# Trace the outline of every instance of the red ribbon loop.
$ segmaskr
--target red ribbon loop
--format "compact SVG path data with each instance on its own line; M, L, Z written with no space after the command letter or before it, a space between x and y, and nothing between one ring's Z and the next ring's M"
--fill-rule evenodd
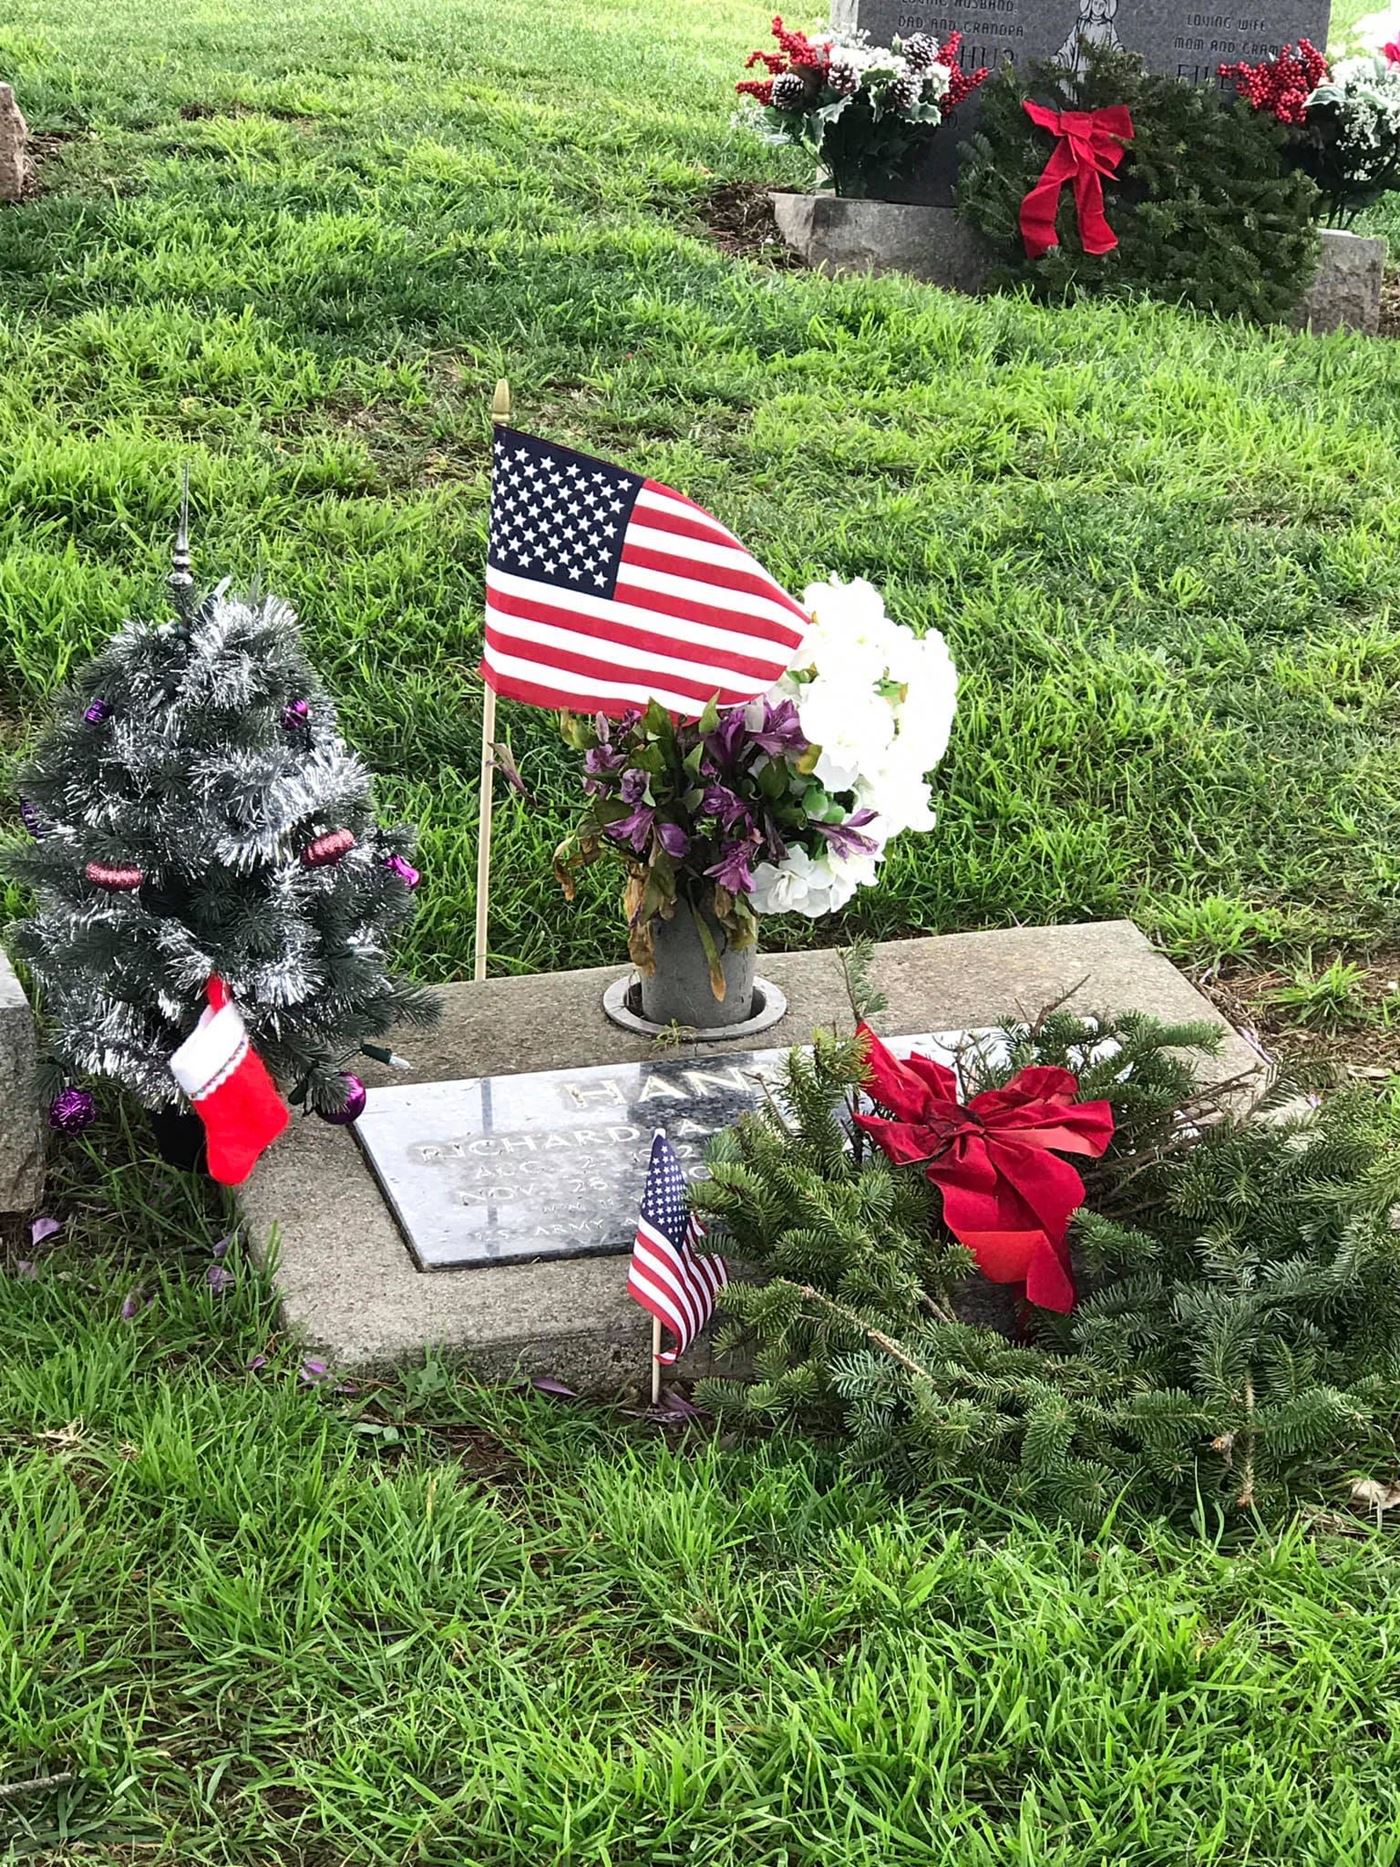
M1078 1080L1068 1070L1039 1066L1022 1069L1000 1089L984 1091L961 1105L953 1071L918 1053L901 1062L862 1024L859 1032L868 1045L870 1094L890 1117L856 1115L857 1121L893 1162L920 1165L942 1196L944 1220L952 1234L972 1251L984 1276L997 1283L1024 1283L1028 1300L1044 1308L1066 1313L1076 1300L1065 1241L1071 1216L1084 1200L1084 1185L1076 1169L1057 1155L1102 1156L1112 1137L1115 1119L1108 1101L1077 1102Z
M1102 177L1114 175L1135 132L1128 108L1120 104L1091 111L1056 111L1026 100L1023 107L1033 122L1059 139L1039 179L1023 198L1018 222L1028 257L1035 260L1059 244L1055 225L1063 183L1072 180L1081 244L1086 254L1103 255L1113 250L1118 242L1104 215Z

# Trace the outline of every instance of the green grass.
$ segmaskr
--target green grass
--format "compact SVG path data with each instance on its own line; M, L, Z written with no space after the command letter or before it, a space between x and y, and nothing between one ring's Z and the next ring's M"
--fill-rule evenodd
M127 612L157 605L179 462L193 467L202 570L272 583L299 605L351 735L385 775L385 802L422 823L428 880L412 961L429 978L464 971L471 921L488 386L508 370L521 421L668 476L720 512L793 588L827 568L878 580L898 616L946 630L965 676L962 713L941 785L940 831L904 844L840 929L881 935L1130 913L1183 957L1365 945L1394 923L1399 864L1400 354L1392 344L1231 329L1152 306L1053 312L1012 300L970 302L897 281L832 283L736 263L707 244L689 203L717 176L775 174L778 159L729 127L729 83L766 19L739 0L635 8L414 0L386 9L344 0L161 8L17 0L0 29L0 57L39 130L77 132L46 172L48 194L0 220L0 707L27 716L70 662ZM619 951L612 878L596 871L572 910L558 896L544 857L571 817L576 784L547 719L508 705L503 723L539 803L501 808L492 962L522 970L603 960ZM795 922L770 930L774 945L813 937Z
M69 1783L0 1800L0 1859L55 1862L572 1867L955 1867L1342 1863L1381 1867L1400 1858L1400 1713L1393 1657L1400 1628L1390 1537L1293 1528L1232 1550L1211 1539L1121 1525L1092 1542L977 1512L902 1510L793 1445L738 1452L530 1395L475 1389L435 1363L354 1395L305 1384L298 1349L273 1335L272 1303L234 1248L234 1287L216 1298L204 1282L217 1217L139 1168L103 1169L130 1144L107 1133L93 1158L70 1161L68 1237L0 1299L0 1783L65 1772Z
M1392 926L1400 871L1400 356L1390 344L1230 330L1159 308L966 302L896 281L829 283L732 262L705 242L690 203L716 178L781 172L729 128L727 86L767 19L736 0L661 0L649 7L308 0L300 6L10 0L0 54L37 131L68 134L38 200L0 220L0 750L14 749L54 682L125 614L158 603L179 463L192 463L203 573L263 579L298 603L350 735L384 774L385 802L422 823L428 879L411 961L430 979L464 971L471 919L487 392L508 371L523 422L670 477L721 513L793 587L828 568L880 581L898 615L948 632L967 682L935 834L904 847L846 925L886 934L1131 912L1181 955L1359 953ZM1239 1549L1136 1525L1088 1544L981 1512L899 1512L792 1445L744 1454L427 1369L358 1396L307 1385L251 1271L216 1298L204 1277L222 1220L109 1126L63 1167L64 1239L0 1286L0 1859L70 1863L823 1865L1389 1862L1397 1859L1396 1594L1389 1536L1290 1529ZM616 957L620 941L603 877L565 908L542 858L568 820L573 780L547 720L502 709L535 805L501 804L493 964L524 969Z

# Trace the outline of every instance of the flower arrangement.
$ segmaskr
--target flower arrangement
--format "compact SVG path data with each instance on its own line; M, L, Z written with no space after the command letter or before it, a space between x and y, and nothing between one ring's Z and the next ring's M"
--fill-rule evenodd
M1367 203L1400 186L1400 46L1388 45L1379 53L1358 55L1330 65L1326 57L1304 38L1295 49L1285 45L1276 59L1254 66L1241 63L1220 66L1220 77L1234 81L1237 91L1253 109L1270 114L1290 130L1290 151L1296 164L1314 180L1324 196L1332 224L1348 224Z
M868 34L825 29L816 40L784 27L781 17L774 17L772 30L780 50L752 52L746 67L764 66L766 77L741 81L735 88L757 116L757 126L770 142L794 143L810 152L839 196L873 197L908 178L943 119L989 76L987 66L967 73L958 65L961 35L953 32L941 43L922 31L885 47L871 45Z
M710 919L736 948L754 944L760 914L793 911L814 918L843 908L859 887L873 883L890 838L904 830L933 828L927 776L946 750L956 703L957 673L941 634L918 635L887 617L881 595L862 579L845 585L834 578L803 593L814 622L791 668L768 695L722 714L712 703L694 723L678 723L657 703L614 719L562 715L564 740L583 755L584 818L555 854L555 872L571 896L576 870L611 852L622 860L627 874L624 901L632 960L645 973L654 966L653 927L687 905L707 950L713 986L720 975Z

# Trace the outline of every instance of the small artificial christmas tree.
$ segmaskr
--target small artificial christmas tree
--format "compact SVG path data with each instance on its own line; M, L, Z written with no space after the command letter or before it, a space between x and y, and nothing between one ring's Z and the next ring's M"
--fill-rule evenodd
M39 983L55 1068L64 1077L110 1077L155 1112L183 1104L170 1061L212 1002L232 1001L257 1053L290 1096L330 1120L354 1120L365 1092L349 1065L364 1043L400 1020L427 1022L437 1009L424 992L395 978L385 967L391 932L408 915L417 878L408 830L375 824L368 772L340 738L333 706L308 668L294 612L277 597L245 602L220 587L195 601L183 515L171 582L176 614L167 622L129 622L77 676L55 721L20 772L21 817L33 841L7 850L7 868L37 897L33 914L13 928L14 946ZM54 1105L54 1126L81 1126L69 1087Z

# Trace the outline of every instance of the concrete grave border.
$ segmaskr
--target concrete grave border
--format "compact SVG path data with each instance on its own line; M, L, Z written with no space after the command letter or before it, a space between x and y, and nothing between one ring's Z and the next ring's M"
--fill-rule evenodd
M636 1386L646 1377L650 1322L625 1294L625 1255L446 1272L418 1272L352 1134L313 1118L299 1119L260 1164L240 1199L255 1252L274 1246L285 1323L347 1369L389 1365L432 1347L462 1350L481 1375L549 1374L597 1392ZM1228 1032L1217 1070L1222 1078L1260 1066L1257 1054L1130 921L1115 921L907 940L878 947L874 975L890 1001L878 1024L884 1033L985 1026L1018 1009L1032 1014L1078 986L1071 1004L1087 1012L1139 1009L1173 1021L1209 1018ZM444 1018L437 1031L399 1036L420 1081L645 1060L657 1054L651 1043L610 1025L600 1008L603 988L622 968L563 972L444 987ZM836 952L763 955L764 968L788 995L788 1014L762 1041L765 1048L808 1042L815 1025L843 1026L849 1015ZM708 1353L702 1343L680 1372L704 1372ZM723 1055L722 1045L696 1045L694 1054ZM390 1081L366 1067L367 1080Z

